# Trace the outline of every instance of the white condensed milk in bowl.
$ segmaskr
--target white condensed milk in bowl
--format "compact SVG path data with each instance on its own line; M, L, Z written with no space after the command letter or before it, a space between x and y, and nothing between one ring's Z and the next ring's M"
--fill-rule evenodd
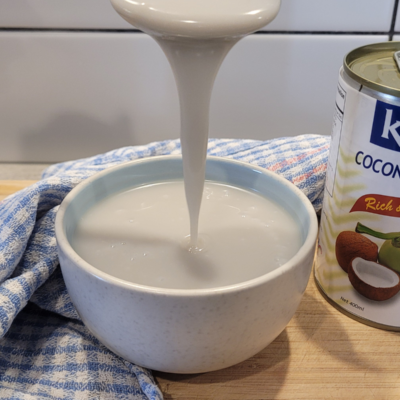
M69 294L84 323L103 344L129 361L148 368L169 372L192 373L211 371L236 364L259 352L280 334L296 311L308 281L312 266L317 230L315 211L305 195L285 179L258 167L227 159L210 157L206 161L209 104L213 83L220 64L231 47L241 38L267 24L278 12L280 0L227 1L159 1L112 0L114 7L126 20L154 37L164 50L174 71L180 97L182 157L168 156L142 159L105 170L77 186L64 200L57 215L56 230L61 267Z
M315 275L319 287L329 302L348 315L366 324L385 329L400 330L400 113L400 65L399 61L400 43L396 42L374 44L355 49L346 56L340 73L336 99L336 106L327 172Z

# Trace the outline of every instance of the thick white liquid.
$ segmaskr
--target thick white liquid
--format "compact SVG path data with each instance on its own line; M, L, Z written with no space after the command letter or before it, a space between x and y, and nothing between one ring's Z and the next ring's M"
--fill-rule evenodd
M183 162L184 184L187 206L184 202L183 189L175 184L155 185L112 197L85 216L76 233L74 247L83 258L98 268L123 279L145 285L170 288L206 288L230 285L258 277L277 267L292 257L300 246L300 236L297 225L284 211L253 194L236 189L212 185L203 193L209 122L209 106L213 84L221 63L231 48L240 38L263 27L275 17L279 9L280 0L111 0L116 11L131 24L149 34L158 42L168 59L174 74L179 94L181 114L181 139ZM203 204L199 236L199 212L203 200Z
M179 289L199 289L220 287L240 283L266 274L292 258L301 246L301 235L298 224L281 206L254 193L225 185L207 182L203 193L198 248L188 251L188 214L182 182L177 181L136 188L107 198L88 211L79 222L72 243L73 248L85 260L100 270L127 281L148 286Z
M173 70L179 94L181 114L181 140L186 199L190 217L190 229L191 245L195 246L197 242L198 222L204 182L209 120L209 106L213 84L221 63L231 48L240 38L259 29L269 23L277 14L281 0L111 0L115 9L123 18L136 27L151 35L160 45L167 57Z

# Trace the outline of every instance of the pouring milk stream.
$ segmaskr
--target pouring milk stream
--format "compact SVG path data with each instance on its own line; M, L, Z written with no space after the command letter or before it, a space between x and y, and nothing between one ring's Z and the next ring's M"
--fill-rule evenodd
M280 0L125 0L111 0L113 7L125 20L154 38L165 53L173 70L179 94L181 114L181 141L186 199L190 218L190 249L196 249L198 245L198 222L204 183L209 121L209 107L212 89L216 75L222 62L229 51L241 38L261 28L274 19L279 10Z

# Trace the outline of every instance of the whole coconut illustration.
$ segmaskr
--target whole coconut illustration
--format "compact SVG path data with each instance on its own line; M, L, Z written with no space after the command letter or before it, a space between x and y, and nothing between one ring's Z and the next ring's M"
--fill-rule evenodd
M343 231L337 236L335 250L337 262L348 275L350 281L355 290L366 298L376 301L384 301L389 299L396 295L400 290L400 232L382 233L369 228L358 222L355 231ZM385 241L380 248L372 241L363 235L369 235Z
M368 238L354 231L342 231L338 236L336 240L335 252L337 261L343 270L348 273L351 263L354 258L359 257L369 261L376 261L378 257L378 246Z
M378 254L378 262L383 265L399 273L400 273L400 232L382 233L369 228L362 224L358 223L355 231L359 233L363 233L381 239L385 241L380 248Z

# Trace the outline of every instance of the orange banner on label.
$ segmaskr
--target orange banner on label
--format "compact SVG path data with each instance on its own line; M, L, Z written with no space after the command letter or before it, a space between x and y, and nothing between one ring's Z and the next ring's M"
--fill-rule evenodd
M360 211L383 215L388 216L396 217L400 217L400 198L396 197L382 195L376 194L368 194L359 198L354 204L350 212Z

